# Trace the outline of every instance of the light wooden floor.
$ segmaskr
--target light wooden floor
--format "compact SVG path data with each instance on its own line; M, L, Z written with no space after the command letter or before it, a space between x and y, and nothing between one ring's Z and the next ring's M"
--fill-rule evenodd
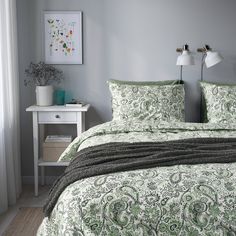
M20 216L19 210L20 208L29 207L42 207L47 197L47 194L50 188L49 186L44 186L39 188L39 196L37 197L34 196L34 190L33 185L25 185L24 187L23 185L23 190L20 198L17 202L17 204L13 206L11 206L7 212L0 216L0 235L3 235L3 233L7 228L14 218L17 214L18 212ZM25 212L27 216L27 214L29 212Z
M41 223L43 219L43 209L38 207L23 207L25 208L21 208L6 230L3 234L3 236L35 236L37 232L38 228Z

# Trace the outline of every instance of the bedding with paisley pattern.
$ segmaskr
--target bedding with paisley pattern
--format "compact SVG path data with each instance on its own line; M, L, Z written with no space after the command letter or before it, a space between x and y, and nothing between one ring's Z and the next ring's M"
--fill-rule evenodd
M214 235L236 235L236 163L208 163L210 164L186 165L177 165L166 167L157 167L112 173L92 177L79 180L69 185L60 196L50 216L45 217L36 235L140 235ZM81 137L76 139L61 156L61 161L73 159L74 154L79 150L104 143L115 142L153 142L203 137L226 138L236 137L236 124L207 124L173 123L137 122L120 122L112 121L93 128L84 133Z

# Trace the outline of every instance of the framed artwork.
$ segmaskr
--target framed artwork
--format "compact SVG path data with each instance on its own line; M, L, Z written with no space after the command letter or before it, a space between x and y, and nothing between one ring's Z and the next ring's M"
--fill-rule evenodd
M45 63L50 64L83 64L82 49L82 11L44 11L44 47Z

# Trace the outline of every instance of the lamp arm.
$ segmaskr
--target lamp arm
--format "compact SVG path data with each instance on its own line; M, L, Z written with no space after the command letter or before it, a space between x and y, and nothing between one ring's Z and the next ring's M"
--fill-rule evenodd
M182 81L183 69L183 65L181 65L180 68L180 81Z
M201 66L201 76L200 80L203 81L203 74L204 64L206 56L206 53L204 52L202 53Z
M200 122L203 122L204 119L203 114L203 94L201 90L200 95ZM201 76L200 80L203 81L203 74L204 64L206 56L206 52L202 52L201 67Z

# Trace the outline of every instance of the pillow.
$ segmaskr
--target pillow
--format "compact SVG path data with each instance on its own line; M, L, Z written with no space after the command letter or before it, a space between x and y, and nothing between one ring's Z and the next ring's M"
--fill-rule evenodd
M203 98L204 103L205 101L206 113L206 119L208 122L215 123L235 123L236 121L236 85L228 85L215 83L205 82L200 82L201 88L202 88Z
M184 111L184 86L182 81L178 80L150 82L140 82L112 80L108 81L110 90L112 95L112 100L113 120L125 120L132 119L145 120L149 120L153 119L157 121L169 121L184 122L185 118Z

